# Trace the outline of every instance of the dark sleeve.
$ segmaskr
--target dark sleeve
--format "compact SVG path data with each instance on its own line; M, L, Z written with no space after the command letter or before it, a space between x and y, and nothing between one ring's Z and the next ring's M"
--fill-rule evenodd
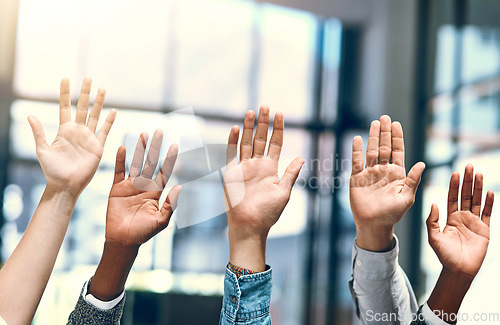
M79 296L78 300L74 309L69 316L68 320L67 325L94 324L104 324L119 325L123 312L125 301L125 297L114 307L108 310L104 310L96 307L84 299L82 293L83 295L84 287Z

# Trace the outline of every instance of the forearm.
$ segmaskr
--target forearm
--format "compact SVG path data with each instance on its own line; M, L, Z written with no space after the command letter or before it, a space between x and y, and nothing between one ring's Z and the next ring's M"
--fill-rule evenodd
M98 299L104 301L109 301L119 296L123 291L128 276L138 252L139 246L127 246L106 242L104 245L103 255L92 280L88 292Z
M0 272L0 315L10 324L27 324L31 322L50 276L76 203L77 198L65 192L47 187L44 192L39 204L27 229L20 242Z
M445 317L452 315L452 317L458 313L460 306L473 281L473 277L465 274L453 272L446 268L443 268L435 286L428 300L428 304L431 310L433 310L436 315L445 321L450 322ZM451 318L452 320L457 318Z

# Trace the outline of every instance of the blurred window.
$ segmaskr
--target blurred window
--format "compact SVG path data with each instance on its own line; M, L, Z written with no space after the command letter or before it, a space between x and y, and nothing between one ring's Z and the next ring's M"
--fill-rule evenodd
M258 110L258 104L269 104L272 113L280 111L285 115L287 130L279 168L280 176L294 157L301 156L308 161L329 158L334 164L335 138L332 132L337 116L337 92L342 25L335 19L324 20L308 12L247 0L182 0L112 1L54 0L46 1L20 0L17 35L13 101L11 107L9 186L5 190L3 210L6 220L2 229L2 260L7 259L25 230L42 194L45 179L36 159L34 143L26 117L31 114L37 116L43 124L49 141L57 134L59 83L62 77L70 77L73 105L77 99L83 77L93 77L92 99L100 87L106 87L107 93L103 117L113 108L118 109L118 116L106 144L106 148L98 171L79 199L51 281L46 291L34 323L39 324L64 322L75 301L81 285L94 271L101 255L104 235L107 198L112 180L116 148L126 144L129 164L138 133L166 119L169 126L162 125L167 142L182 141L177 135L182 132L198 134L206 143L225 144L230 127L241 123L246 109ZM127 284L129 289L160 293L177 292L187 294L222 295L221 277L228 259L226 215L220 209L220 175L215 173L190 187L186 186L181 197L185 207L182 218L195 218L205 214L213 217L189 227L176 228L177 213L167 229L143 246ZM318 171L325 187L316 192L313 168L305 168L281 218L270 234L267 256L275 271L275 289L273 293L273 319L289 325L302 323L304 306L304 265L310 254L306 242L311 221L319 217L322 224L327 225L331 217L332 166ZM195 117L186 121L169 119L168 113L186 106L193 106ZM172 181L185 182L191 173L203 173L195 163L187 163ZM324 226L320 236L323 258L328 258L328 228ZM319 73L323 82L322 92L315 92ZM329 264L323 261L319 266L324 276ZM318 287L318 300L326 298L324 290ZM193 283L203 283L203 287L193 289ZM350 223L346 235L353 237ZM314 151L316 141L322 142L319 149ZM347 207L347 197L342 197L343 205ZM191 144L182 142L181 149ZM344 258L345 267L350 256Z
M476 172L484 173L483 205L486 191L492 189L498 196L500 189L500 178L497 168L500 152L500 26L495 18L500 12L499 2L484 0L478 1L447 1L447 5L438 1L433 2L433 8L455 18L452 24L448 18L438 17L430 33L435 33L435 53L430 53L433 58L434 79L431 83L435 92L427 101L427 136L425 150L425 160L427 164L425 183L423 188L422 229L426 229L424 222L428 215L431 203L438 203L441 215L440 224L442 229L446 223L446 201L450 177L454 169L459 171L462 179L465 166L469 163L473 164ZM495 251L499 250L493 237L499 226L492 222L491 227L492 238L487 256L479 277L476 281L461 309L461 314L496 311L499 307L488 299L484 299L486 291L493 295L494 290L491 286L500 260ZM427 298L441 270L440 263L427 242L427 233L423 230L421 241L421 264L426 277L425 286ZM498 207L494 207L493 215L498 215ZM466 4L457 10L459 3Z

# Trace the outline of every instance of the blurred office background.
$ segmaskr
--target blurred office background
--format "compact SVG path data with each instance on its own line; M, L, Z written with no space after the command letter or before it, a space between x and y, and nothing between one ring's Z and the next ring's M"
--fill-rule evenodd
M196 117L196 130L207 143L225 143L231 125L241 124L244 111L265 104L285 114L286 134L280 173L295 156L305 157L306 163L287 209L269 237L267 258L274 271L271 314L275 324L357 324L347 282L350 276L351 248L355 232L348 199L349 164L352 137L358 133L366 137L370 121L385 113L402 122L405 131L407 168L416 161L424 160L428 166L415 203L396 230L401 243L400 260L422 304L434 284L441 266L428 246L424 224L431 202L439 203L444 222L447 187L452 171L472 162L485 176L485 187L500 192L500 173L495 169L500 160L500 2L493 0L273 0L269 1L227 0L68 1L0 0L0 197L3 203L0 213L1 261L7 260L26 228L44 188L44 177L36 159L34 143L26 118L31 113L44 123L48 139L57 132L59 80L63 77L70 77L75 104L83 77L93 76L93 96L99 86L108 89L104 113L115 107L119 114L108 139L100 169L79 200L53 274L33 324L63 324L73 308L83 282L92 276L102 251L107 195L111 184L115 151L120 144L132 147L139 128L178 108L192 106ZM192 218L204 213L215 217L182 229L173 223L152 241L142 247L128 282L124 324L216 324L220 313L224 269L228 259L227 222L219 207L220 178L208 178L181 194L185 214ZM487 259L463 305L463 312L496 312L497 299L488 299L500 289L495 273L500 263L499 226L493 214L492 238ZM164 132L171 136L193 126L180 122ZM187 164L174 180L180 182L190 173L202 172Z

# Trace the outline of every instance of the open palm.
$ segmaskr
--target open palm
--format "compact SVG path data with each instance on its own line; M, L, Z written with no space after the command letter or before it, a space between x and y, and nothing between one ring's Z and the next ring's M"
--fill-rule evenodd
M75 122L71 122L71 105L69 80L65 79L61 80L60 97L60 123L57 135L52 144L47 143L43 127L39 121L33 115L28 118L35 138L37 155L49 186L54 186L65 189L75 196L79 195L95 174L102 156L105 141L117 113L112 109L96 138L95 132L105 97L105 89L99 89L95 102L87 120L91 80L87 78L83 82L80 96L78 102Z
M350 202L354 218L357 225L369 225L392 226L399 221L408 209L412 206L421 175L425 167L423 163L415 164L406 177L404 161L404 144L402 126L397 122L391 123L389 116L382 116L379 121L372 122L369 133L369 138L366 153L366 168L363 167L362 139L358 136L353 139L352 172L350 182Z
M474 176L472 165L468 165L465 170L461 196L461 210L458 209L458 197L460 178L459 172L453 172L450 182L448 200L448 212L447 223L441 233L439 225L439 213L437 205L433 204L427 222L429 242L443 266L455 272L459 272L474 277L479 270L486 255L490 236L489 226L494 196L492 191L488 191L483 211L480 216L483 181L482 175L478 173Z
M150 180L157 165L162 136L161 132L156 131L154 138L143 170L142 163L148 135L143 134L139 139L133 160L136 166L131 169L129 177L125 179L125 164L126 150L123 146L118 149L116 160L114 181L109 195L106 223L106 241L129 246L139 246L147 241L166 227L174 210L181 189L179 185L173 187L167 196L166 200L160 207L159 200L173 168L178 149L176 145L171 146L161 170L155 180ZM145 190L137 188L134 184L134 178L143 178L143 185L145 180L149 180L156 187L157 182L162 185L161 190ZM140 161L140 166L136 164Z
M269 111L268 107L262 107L260 111L256 133L252 145L252 139L255 115L253 111L247 112L244 122L244 126L240 148L240 164L237 160L237 146L239 131L237 126L233 127L229 136L227 155L227 166L224 176L224 187L226 195L226 200L228 219L231 228L246 229L250 232L256 230L267 232L276 223L289 200L293 184L297 178L301 167L304 162L302 158L296 158L288 167L280 181L278 177L278 164L283 142L284 119L282 113L277 113L275 117L272 136L270 140L267 156L264 156L266 145L269 120Z

